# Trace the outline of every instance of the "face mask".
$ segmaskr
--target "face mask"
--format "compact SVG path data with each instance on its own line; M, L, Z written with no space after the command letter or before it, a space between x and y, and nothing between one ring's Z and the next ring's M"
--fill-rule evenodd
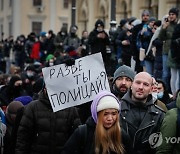
M154 92L153 91L152 96L157 99L157 94L158 93Z
M53 62L49 62L49 66L53 66L55 64Z
M32 72L27 72L27 76L29 77L33 77L34 75L34 73Z
M157 95L158 98L162 98L164 94L164 92L159 92Z
M71 32L71 36L73 36L74 38L75 35L76 34Z
M95 29L99 32L102 32L103 30L103 28L101 27L97 27L97 29Z
M21 91L22 89L22 85L18 85L20 86L14 86L14 91L17 92Z
M61 32L61 35L65 35L65 33L63 32Z

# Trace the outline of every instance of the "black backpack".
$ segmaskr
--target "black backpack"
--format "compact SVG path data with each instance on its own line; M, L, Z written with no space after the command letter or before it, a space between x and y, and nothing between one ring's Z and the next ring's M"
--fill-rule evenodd
M79 127L79 131L81 142L81 148L80 146L81 149L80 150L83 154L84 150L84 149L87 139L87 125L85 124L78 126Z

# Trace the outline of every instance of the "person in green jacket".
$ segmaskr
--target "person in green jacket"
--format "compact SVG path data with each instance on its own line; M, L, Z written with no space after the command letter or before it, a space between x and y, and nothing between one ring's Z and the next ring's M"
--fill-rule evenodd
M178 131L180 131L180 129L178 129L177 122L177 121L180 122L178 119L180 118L180 112L178 112L178 109L180 109L180 91L177 96L176 104L177 108L172 109L168 111L167 112L163 121L160 129L162 137L162 143L158 148L157 146L157 150L156 154L180 154L180 140L177 139L180 139L180 136L178 135ZM180 132L179 133L180 135Z
M159 40L163 41L162 59L163 68L162 73L162 78L166 85L169 91L171 90L173 94L174 94L177 89L176 88L177 83L175 81L179 78L176 78L176 75L177 71L175 70L177 67L175 62L174 64L174 61L171 56L171 41L174 30L177 24L179 11L177 8L171 8L168 13L168 17L162 22L162 25L160 29L159 36L158 35Z

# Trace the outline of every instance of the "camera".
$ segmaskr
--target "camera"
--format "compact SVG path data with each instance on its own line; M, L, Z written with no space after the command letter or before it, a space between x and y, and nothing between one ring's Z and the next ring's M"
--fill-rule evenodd
M168 18L165 18L165 21L168 22Z

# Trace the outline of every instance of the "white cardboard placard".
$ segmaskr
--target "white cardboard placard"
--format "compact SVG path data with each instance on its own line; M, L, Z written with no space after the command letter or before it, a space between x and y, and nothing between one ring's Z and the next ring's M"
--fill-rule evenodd
M101 53L97 53L92 55L81 58L75 60L75 65L69 66L64 65L66 64L61 64L49 67L46 67L42 69L43 74L46 87L53 111L54 112L70 107L75 106L91 101L95 96L98 92L105 90L110 91L109 83L108 80L104 66L104 65Z

